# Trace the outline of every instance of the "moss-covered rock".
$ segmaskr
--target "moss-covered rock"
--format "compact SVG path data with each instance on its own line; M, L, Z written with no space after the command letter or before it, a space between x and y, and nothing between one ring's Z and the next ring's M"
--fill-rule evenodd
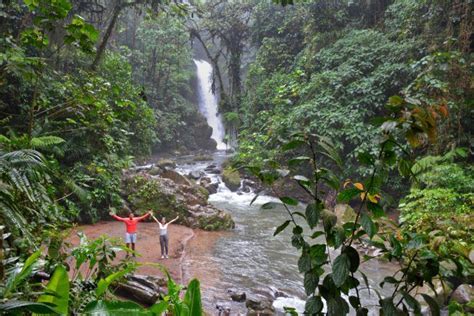
M190 183L187 185L177 183L170 179L159 176L153 176L141 171L140 173L128 173L123 177L122 186L122 193L124 197L129 203L130 207L134 212L143 213L150 209L154 211L160 216L164 216L169 219L180 215L178 223L184 225L194 228L199 228L207 230L213 230L228 229L234 226L233 220L229 214L210 205L207 203L209 193L206 189L199 185Z
M241 180L239 172L235 169L229 166L228 166L224 168L222 175L222 180L231 191L236 191L239 189Z

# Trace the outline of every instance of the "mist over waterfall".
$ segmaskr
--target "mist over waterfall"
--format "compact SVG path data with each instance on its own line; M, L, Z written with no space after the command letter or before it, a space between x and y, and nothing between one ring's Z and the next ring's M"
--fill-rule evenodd
M197 68L198 90L199 102L199 111L203 114L206 119L208 124L212 129L212 133L211 138L217 141L217 150L225 150L227 145L223 142L225 131L222 121L222 117L218 113L218 103L217 96L212 91L211 87L212 65L206 61L202 60L193 60Z

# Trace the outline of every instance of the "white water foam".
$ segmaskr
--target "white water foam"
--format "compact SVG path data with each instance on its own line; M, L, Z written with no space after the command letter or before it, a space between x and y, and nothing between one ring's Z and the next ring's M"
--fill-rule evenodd
M193 60L197 68L198 89L199 101L199 109L206 119L208 124L212 129L212 133L211 138L217 142L217 150L226 150L226 145L223 141L224 139L225 131L221 116L218 112L218 101L217 96L213 93L211 88L212 84L211 78L213 70L212 65L206 61L202 60Z

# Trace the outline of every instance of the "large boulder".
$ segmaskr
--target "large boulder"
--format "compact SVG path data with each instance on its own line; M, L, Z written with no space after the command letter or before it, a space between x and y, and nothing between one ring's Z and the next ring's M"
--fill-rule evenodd
M165 169L161 174L161 177L169 179L173 181L174 183L187 186L191 186L192 184L189 179L177 172L177 171L169 169Z
M192 183L183 176L176 178L174 174L168 178L161 176L153 176L141 171L140 173L126 173L122 181L122 194L129 203L131 209L140 214L150 209L159 211L160 215L164 216L168 218L173 218L179 215L178 223L193 228L201 228L207 230L216 230L234 228L234 222L229 214L210 205L207 202L209 193L203 186ZM182 181L181 177L186 180ZM175 178L174 182L171 178Z
M467 304L473 301L474 299L474 287L471 285L466 284L462 284L456 288L451 297L451 299L462 305Z
M241 180L239 172L235 169L231 167L225 167L223 171L222 176L222 180L230 190L235 192L239 189Z
M163 169L170 168L176 168L176 164L173 160L167 159L161 159L156 163L156 167L157 166Z

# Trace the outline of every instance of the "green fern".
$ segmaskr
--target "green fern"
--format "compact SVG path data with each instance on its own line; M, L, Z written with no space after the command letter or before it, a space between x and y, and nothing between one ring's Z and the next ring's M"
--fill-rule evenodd
M65 142L65 140L59 137L55 136L42 136L40 137L35 137L30 140L30 144L32 148L37 149L47 149Z

